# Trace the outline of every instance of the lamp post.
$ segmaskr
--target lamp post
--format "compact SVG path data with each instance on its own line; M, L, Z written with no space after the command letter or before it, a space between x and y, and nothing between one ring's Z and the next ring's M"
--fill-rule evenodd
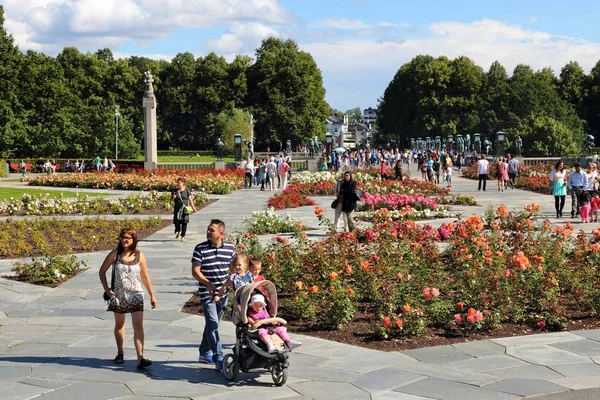
M235 155L235 161L241 161L242 153L242 147L241 149L242 143L242 135L240 134L236 134L234 135Z
M497 152L497 156L502 156L504 152L505 132L501 131L496 132L497 144L498 149Z
M119 117L120 115L119 110L119 106L115 106L115 114L114 112L115 118L115 160L119 159L118 158L118 137L119 121Z

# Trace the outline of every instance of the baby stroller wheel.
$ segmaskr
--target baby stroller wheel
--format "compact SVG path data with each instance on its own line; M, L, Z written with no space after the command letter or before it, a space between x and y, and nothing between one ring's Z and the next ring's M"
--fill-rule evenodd
M271 368L271 374L274 382L277 386L281 386L285 384L287 380L288 374L288 369L284 367L282 363L276 363L278 364L274 364Z
M224 377L228 380L233 381L237 379L239 372L239 363L236 358L235 354L228 354L224 357L223 362L222 369Z

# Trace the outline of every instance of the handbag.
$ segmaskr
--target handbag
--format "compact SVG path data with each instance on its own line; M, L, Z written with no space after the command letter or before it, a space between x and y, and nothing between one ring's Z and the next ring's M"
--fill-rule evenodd
M179 190L177 193L183 205L183 207L178 211L178 215L177 216L179 220L182 220L184 215L187 215L192 213L193 212L193 208L189 205L185 205L183 200L181 196Z
M118 258L118 252L116 257L115 260L115 261L112 265L111 283L110 288L112 290L114 290L115 269L115 266L117 262ZM103 298L105 301L109 301L111 299L110 298L106 292L105 290L103 293Z
M337 199L335 200L331 203L331 208L336 209L338 205L338 201Z

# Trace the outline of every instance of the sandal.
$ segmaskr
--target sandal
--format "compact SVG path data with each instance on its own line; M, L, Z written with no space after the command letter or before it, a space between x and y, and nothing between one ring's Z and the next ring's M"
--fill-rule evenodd
M113 360L115 364L123 364L124 362L124 355L122 354L117 354L117 355Z
M143 358L139 361L139 362L137 366L138 369L143 369L153 364L152 363L150 360Z

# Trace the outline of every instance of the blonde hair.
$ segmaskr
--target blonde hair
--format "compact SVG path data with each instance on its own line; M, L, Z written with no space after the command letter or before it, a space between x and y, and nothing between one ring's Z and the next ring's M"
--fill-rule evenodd
M232 260L230 264L230 270L234 271L233 270L235 265L238 261L241 261L245 267L243 272L247 271L249 263L248 262L248 257L244 254L237 254Z

